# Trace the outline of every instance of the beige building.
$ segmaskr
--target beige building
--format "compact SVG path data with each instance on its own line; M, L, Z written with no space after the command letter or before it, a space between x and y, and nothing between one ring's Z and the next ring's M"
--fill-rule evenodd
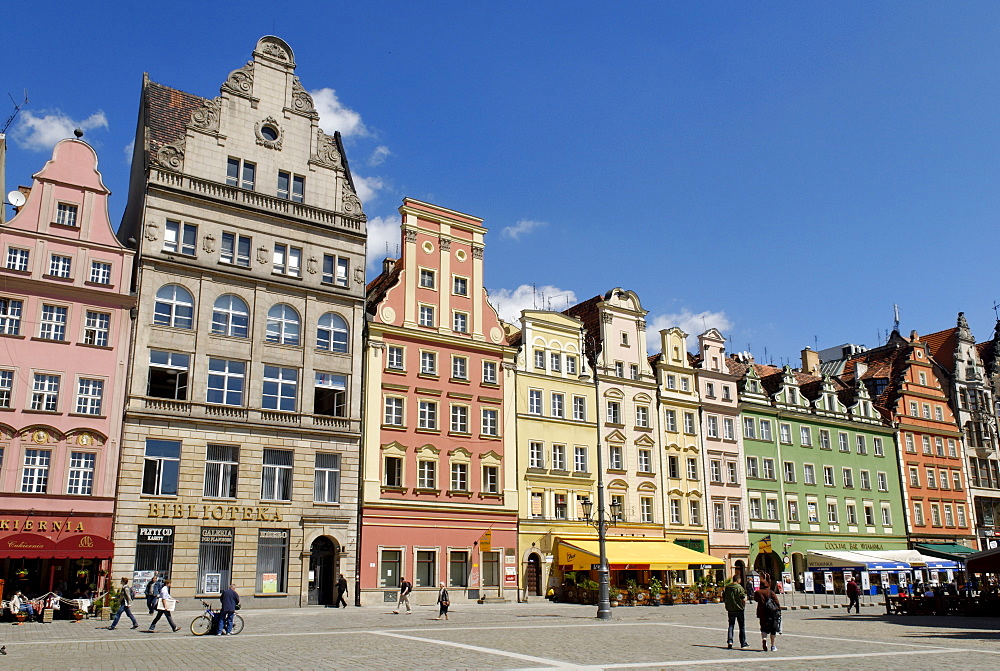
M128 202L119 237L140 246L135 288L139 295L122 448L115 540L114 575L133 575L140 590L154 570L169 573L181 608L198 606L193 597L214 597L232 581L248 606L273 607L333 603L338 572L353 584L355 575L366 222L338 136L322 132L312 100L296 76L293 51L282 40L270 36L259 39L250 61L230 73L216 98L203 98L144 79Z

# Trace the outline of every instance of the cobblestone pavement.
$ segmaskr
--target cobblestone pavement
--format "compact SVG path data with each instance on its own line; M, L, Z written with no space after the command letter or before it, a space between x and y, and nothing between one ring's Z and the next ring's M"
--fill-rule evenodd
M239 637L191 636L188 627L196 612L177 612L176 621L183 631L172 634L162 619L155 634L130 629L126 618L114 632L103 629L108 623L95 620L20 625L0 623L0 641L8 654L0 657L0 667L55 669L92 668L99 669L324 668L434 669L524 668L642 669L687 666L742 668L835 668L865 669L950 667L955 668L996 668L1000 663L1000 621L993 619L886 616L878 606L863 608L861 615L847 615L843 609L787 610L775 652L761 652L756 620L748 611L748 650L726 649L726 612L719 604L652 607L615 608L612 622L595 621L596 606L542 603L483 606L472 603L453 606L450 621L436 621L436 608L416 607L412 615L392 615L390 607L242 611L247 626ZM137 615L143 628L151 617Z

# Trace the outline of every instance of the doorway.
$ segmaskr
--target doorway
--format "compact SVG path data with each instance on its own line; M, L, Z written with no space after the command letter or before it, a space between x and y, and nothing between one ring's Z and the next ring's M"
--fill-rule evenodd
M335 601L335 588L339 572L339 546L337 542L325 536L320 536L313 541L310 548L310 554L308 584L308 605L333 605Z
M526 576L526 594L533 596L542 596L541 563L540 558L538 554L532 553L528 558Z

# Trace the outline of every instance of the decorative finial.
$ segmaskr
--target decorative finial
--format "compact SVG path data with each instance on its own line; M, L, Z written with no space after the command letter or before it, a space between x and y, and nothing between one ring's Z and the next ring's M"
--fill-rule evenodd
M76 128L74 131L74 135L79 139L83 137L84 133L84 131L80 128Z

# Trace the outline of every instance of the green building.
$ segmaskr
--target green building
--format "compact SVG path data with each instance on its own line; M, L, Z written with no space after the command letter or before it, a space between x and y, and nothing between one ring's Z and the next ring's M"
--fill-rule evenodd
M786 589L791 581L797 590L805 589L810 576L823 583L822 573L807 576L807 571L832 571L836 591L842 592L844 568L830 568L851 563L823 555L908 549L893 427L873 405L864 385L849 387L838 379L820 374L818 357L808 349L803 352L803 369L779 368L729 358L729 371L739 378L740 423L743 434L751 564L760 573L779 581L784 576Z

